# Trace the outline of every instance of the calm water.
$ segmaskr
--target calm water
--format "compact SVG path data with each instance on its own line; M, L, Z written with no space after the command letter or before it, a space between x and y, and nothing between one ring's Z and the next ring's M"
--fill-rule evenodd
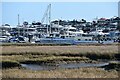
M34 70L48 70L61 69L74 69L86 67L100 67L110 64L106 62L94 63L74 63L70 62L72 63L66 63L68 64L62 63L61 63L57 66L53 66L45 65L41 64L43 65L33 64L21 64L21 66L27 69Z

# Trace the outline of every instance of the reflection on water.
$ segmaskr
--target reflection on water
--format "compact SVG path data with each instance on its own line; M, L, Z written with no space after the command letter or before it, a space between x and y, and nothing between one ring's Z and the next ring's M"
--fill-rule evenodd
M73 69L85 67L101 67L109 64L110 63L101 62L99 63L70 63L64 64L66 63L61 63L57 66L53 66L45 65L41 64L43 65L33 64L21 64L21 66L27 69L34 70L47 70L60 69Z

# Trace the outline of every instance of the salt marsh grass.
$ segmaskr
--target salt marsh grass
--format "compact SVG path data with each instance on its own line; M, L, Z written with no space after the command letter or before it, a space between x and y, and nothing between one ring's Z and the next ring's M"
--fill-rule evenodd
M105 70L101 68L88 68L70 69L61 69L46 71L34 71L25 69L20 67L20 63L38 63L38 64L42 62L56 62L65 61L63 62L72 61L77 61L90 62L94 62L98 60L99 59L106 59L110 60L115 59L120 59L119 57L120 55L118 47L118 45L68 45L63 45L65 46L57 45L52 46L44 45L28 45L24 46L18 45L7 45L7 44L3 46L0 46L1 47L1 51L0 58L2 59L1 62L5 65L7 65L5 69L2 70L2 77L5 78L116 78L118 77L118 73L115 69L111 70Z

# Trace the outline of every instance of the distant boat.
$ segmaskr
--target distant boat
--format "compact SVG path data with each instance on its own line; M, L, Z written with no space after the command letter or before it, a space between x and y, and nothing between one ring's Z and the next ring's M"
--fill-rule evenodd
M24 37L12 37L14 38L10 38L8 41L8 42L15 43L25 43Z
M0 43L3 43L8 41L8 37L6 36L0 36Z
M61 35L58 33L51 33L49 36L41 38L35 41L37 43L50 44L76 44L87 43L91 44L96 43L98 43L98 41L92 40L92 36L88 37L86 37L87 35L85 37L81 35L80 36L78 35L79 36L75 35L79 33L74 34L76 33L69 35L65 34ZM81 34L81 33L80 32L80 34ZM89 35L88 34L88 36L89 36Z

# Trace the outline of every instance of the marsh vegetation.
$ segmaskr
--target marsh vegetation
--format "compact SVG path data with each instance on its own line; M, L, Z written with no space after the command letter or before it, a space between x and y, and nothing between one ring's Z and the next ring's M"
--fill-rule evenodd
M86 78L113 78L118 77L118 73L119 67L116 67L116 65L119 66L119 63L111 63L107 66L101 67L87 67L68 69L60 68L62 69L46 70L37 71L35 70L30 70L25 68L20 65L23 64L39 64L37 65L46 64L52 66L56 66L62 63L67 64L72 62L73 63L81 63L79 62L86 63L96 63L96 64L100 62L100 60L105 60L109 61L114 60L120 60L119 56L120 56L118 45L81 45L57 46L49 46L43 45L45 46L36 45L32 46L26 45L28 46L6 45L8 46L1 46L2 52L2 53L0 56L2 59L1 63L3 64L2 67L3 71L2 69L3 76L1 76L5 78L8 77L13 77L28 78L32 77L41 78L66 78L64 77L73 78L77 77ZM110 66L112 65L113 67L111 68ZM108 68L110 69L107 69ZM73 74L75 75L72 75ZM29 76L30 75L32 76Z

